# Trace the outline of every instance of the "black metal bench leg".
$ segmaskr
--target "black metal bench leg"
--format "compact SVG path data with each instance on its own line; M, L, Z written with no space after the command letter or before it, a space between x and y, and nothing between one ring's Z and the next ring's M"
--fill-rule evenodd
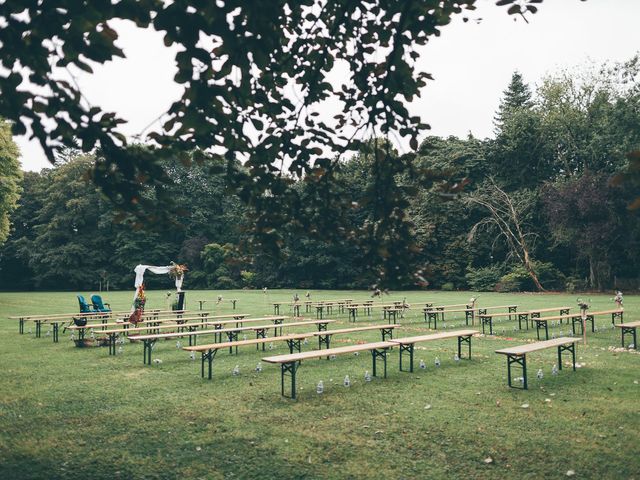
M296 371L298 367L298 362L294 362L290 363L281 363L281 395L296 400ZM289 397L285 393L285 377L288 373L291 377L291 393Z
M508 377L508 386L511 388L520 388L513 385L511 372L512 368L511 369L512 364L517 364L521 366L523 374L523 385L522 389L527 390L528 388L527 374L526 363L526 355L522 356L512 355L507 355Z
M401 372L404 371L403 366L403 360L404 352L409 352L409 358L410 364L408 372L413 373L414 344L400 344L399 349L399 369Z
M459 336L458 339L458 358L461 359L462 357L461 351L461 347L462 343L466 343L468 346L468 359L471 359L471 340L472 336L470 335L468 336Z
M19 319L19 334L24 334L24 326L25 322L23 318Z
M54 343L58 343L59 337L59 324L56 322L54 322L53 325L53 341Z

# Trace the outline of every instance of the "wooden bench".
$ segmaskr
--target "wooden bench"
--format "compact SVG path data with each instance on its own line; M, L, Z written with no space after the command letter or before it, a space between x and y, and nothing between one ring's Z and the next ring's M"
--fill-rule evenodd
M370 351L372 355L372 376L377 377L377 360L382 358L384 367L384 377L387 377L387 350L395 346L400 346L399 364L402 372L402 361L403 353L408 351L410 355L410 371L413 371L413 352L415 343L433 340L438 340L458 336L458 354L461 355L461 343L465 342L469 343L469 357L470 355L470 338L479 332L473 330L461 330L448 332L376 342L320 350L267 357L263 358L264 362L281 365L281 396L296 399L296 373L302 361L330 356L334 356L355 353L363 351ZM285 393L285 376L290 376L291 381L290 396ZM468 340L461 341L460 338L464 338Z
M566 351L571 352L574 372L576 369L575 360L576 356L575 345L579 340L578 338L564 337L555 339L542 341L498 350L494 353L502 354L507 356L508 376L508 387L517 388L512 384L511 371L512 365L516 364L521 366L523 374L523 385L522 389L526 390L528 387L526 361L526 355L529 353L549 348L557 347L558 363L558 368L562 370L562 353Z
M194 346L199 335L213 334L216 343L222 343L221 339L223 333L227 335L229 343L238 341L238 335L240 332L253 331L256 333L256 338L267 338L267 330L274 327L274 337L278 336L277 331L278 329L301 326L316 325L319 331L327 330L327 324L335 322L335 320L316 320L314 321L306 321L254 326L230 328L207 330L198 330L191 332L180 332L143 335L129 336L129 340L142 341L144 346L143 351L143 360L144 364L151 364L151 352L155 343L160 339L167 339L181 337L188 337L189 341L189 346Z
M531 326L533 326L533 318L541 318L541 313L545 312L550 312L559 311L559 316L566 318L569 314L571 307L563 306L565 307L553 307L538 309L533 309L528 311L522 312L518 312L518 318L519 330L522 330L522 322L524 319L527 330L529 329L529 317L531 317Z
M86 332L100 329L104 334L106 330L113 330L108 327L117 327L118 330L129 331L136 331L136 329L147 329L160 328L164 324L170 324L175 322L177 324L186 324L193 320L200 322L209 321L208 317L204 316L184 317L178 317L163 319L154 319L144 320L135 324L128 322L122 322L99 324L83 325L85 326L72 325L65 327L65 330L70 330L78 333L78 340L82 340L86 337Z
M336 355L350 354L365 351L371 351L372 357L373 367L372 365L373 377L377 376L377 360L382 359L384 363L384 375L386 379L387 367L387 361L386 354L387 350L397 344L390 341L377 342L333 348L326 350L317 350L286 355L280 355L262 358L262 360L268 363L279 364L281 368L281 394L286 397L296 399L296 372L300 364L303 360L307 360L321 358L330 355ZM291 395L285 395L285 378L288 374L291 378Z
M437 307L427 308L423 309L425 319L425 323L428 323L428 327L431 328L431 322L434 321L434 328L437 329L438 317L443 323L445 320L445 313L454 313L465 312L465 322L467 326L469 323L469 319L473 320L473 313L476 309L463 308L463 309L452 308L448 310L442 309L438 305Z
M549 339L548 326L548 322L558 320L559 320L561 324L563 320L572 321L576 316L564 315L556 315L558 316L540 317L532 317L530 321L535 322L536 326L537 339L540 340L540 332L544 327L545 335L545 339L548 340ZM579 315L577 318L581 318ZM519 325L520 323L520 317L519 319Z
M640 321L634 321L636 322L623 323L614 325L621 329L622 337L622 347L625 348L625 335L630 334L632 335L633 343L633 347L638 351L637 336L637 329L640 325Z
M346 328L334 330L330 330L315 332L313 335L318 337L318 343L319 349L322 349L322 345L325 345L327 349L329 349L332 335L351 333L357 333L365 331L378 330L380 331L382 337L382 341L386 341L387 337L393 338L393 330L402 326L395 324L393 325L377 325L360 327Z
M400 371L404 371L402 365L404 352L408 352L410 361L409 372L413 372L414 368L414 347L416 343L440 340L450 338L457 337L458 358L462 360L462 344L465 343L468 345L468 359L471 359L471 338L480 332L470 329L458 330L410 337L398 338L390 341L398 344L400 348L399 359L399 367Z
M615 309L611 310L592 312L587 312L584 321L584 323L591 322L591 332L594 333L595 331L595 317L601 315L611 315L612 324L616 326L615 321L618 317L623 322L623 309ZM584 324L583 326L583 320L581 314L574 314L570 316L572 324L572 331L574 335L577 334L576 329L576 325L580 325L580 330L579 334L583 334Z
M174 329L178 332L183 332L186 330L190 332L196 331L198 328L210 326L210 322L197 322L195 323L181 323L157 325L149 325L141 327L134 327L115 329L111 329L102 331L99 333L106 335L108 339L109 355L116 356L116 349L117 337L121 334L129 334L133 333L146 332L150 334L157 333L161 333L160 330Z
M620 319L621 323L623 322L623 317L624 309L613 309L611 310L599 311L595 312L591 312L587 311L587 318L602 315L611 315L611 321L614 326L616 319ZM593 319L590 320L593 322Z
M234 310L236 309L237 299L226 299L222 301L224 301L231 302L232 306L233 311ZM199 310L203 310L203 305L210 300L209 300L203 299L205 300L197 300L199 303Z
M359 304L351 304L346 306L349 316L349 320L356 323L357 312L362 309L366 312L369 317L373 308L381 308L383 312L383 318L387 318L387 314L391 309L395 309L396 312L400 310L403 311L410 308L410 305L402 302L402 301L395 302L380 304L369 303Z
M290 353L299 352L301 351L301 341L313 336L315 332L310 333L288 334L288 335L264 338L260 338L217 343L204 345L183 347L184 350L195 352L201 352L201 376L205 378L205 362L208 362L208 379L212 380L212 366L214 358L219 350L227 348L236 348L236 353L239 346L263 344L270 342L286 341L288 345Z
M516 313L517 305L508 306L508 312L491 313L487 313L488 308L502 308L500 307L485 307L481 309L478 309L478 314L479 320L482 326L482 333L485 334L485 325L489 324L489 334L493 336L493 317L507 317L510 321L512 317Z

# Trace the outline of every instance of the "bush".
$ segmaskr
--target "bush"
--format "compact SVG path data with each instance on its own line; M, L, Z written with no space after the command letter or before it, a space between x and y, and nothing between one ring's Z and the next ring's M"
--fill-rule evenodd
M533 280L524 266L519 265L513 267L510 272L501 277L496 287L496 291L503 292L530 291L537 291L537 288ZM543 287L547 290L557 290L562 289L565 285L565 280L564 276L552 263L546 262L537 262L533 261L532 267Z
M495 291L502 293L509 292L518 292L523 290L523 284L527 279L522 277L521 272L510 272L499 279L495 286ZM525 272L525 276L529 277L527 273Z
M215 288L220 289L234 289L238 287L237 283L231 278L227 276L222 276L217 279L217 280L215 284Z
M240 272L240 273L242 280L244 286L249 287L255 287L256 285L255 286L256 273L244 270Z
M469 288L474 291L493 291L496 285L500 279L503 273L501 267L497 265L493 265L487 267L469 270L465 277L469 285Z
M446 291L454 291L455 289L455 285L451 282L446 282L448 283L444 283L441 287L441 290Z

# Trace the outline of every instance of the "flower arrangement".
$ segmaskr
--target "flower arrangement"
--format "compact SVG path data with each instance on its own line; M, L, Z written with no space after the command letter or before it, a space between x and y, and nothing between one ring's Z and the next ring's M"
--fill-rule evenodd
M133 305L136 310L141 309L139 310L144 310L144 307L146 303L146 297L144 289L144 285L141 285L138 289L135 300Z
M170 262L170 266L171 266L169 273L170 278L175 279L182 278L184 275L187 270L188 272L188 268L186 264L178 264L174 262Z
M577 299L577 303L581 311L585 311L589 309L590 305L590 304L583 300L579 298Z

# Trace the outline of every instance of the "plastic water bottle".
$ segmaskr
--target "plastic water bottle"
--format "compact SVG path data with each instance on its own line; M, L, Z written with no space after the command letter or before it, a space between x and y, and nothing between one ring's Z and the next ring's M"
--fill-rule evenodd
M454 360L455 362L459 362L460 360L460 358L458 354L456 353L454 356Z
M435 365L436 367L440 367L441 363L439 357L436 357L435 361Z
M304 338L303 343L303 345L308 345L308 343L309 343L307 338Z
M51 330L47 330L46 335L48 338L51 334Z
M628 345L628 348L631 349L635 349L635 344L632 343Z
M181 349L182 347L182 345L180 341L177 341L176 343L176 347L177 349Z
M262 372L262 366L261 362L258 362L255 368L255 371L258 373Z
M343 383L345 387L350 387L350 380L349 375L346 375Z
M118 350L117 352L120 356L123 352L123 348L121 345L119 348L118 346Z
M246 341L248 338L246 334L243 334L243 341Z
M426 369L426 365L424 361L425 360L420 359L419 366L420 369Z
M72 332L70 336L70 338L73 342L75 340L75 336L73 332Z
M269 351L270 350L273 350L274 346L272 342L270 342L268 346Z
M316 392L318 394L323 394L324 390L324 385L322 380L320 380L317 385Z
M240 373L239 365L236 365L233 370L232 373L234 376L238 376Z
M542 369L539 369L537 372L537 376L538 380L541 380L542 379L544 375Z
M360 352L356 351L355 353L354 351L354 356L359 356Z
M336 355L333 354L329 356L330 360L334 360L336 359Z
M558 369L556 365L554 364L552 368L552 375L554 375L554 376L558 375Z
M365 372L364 378L365 382L369 382L373 379L372 378L368 370Z

